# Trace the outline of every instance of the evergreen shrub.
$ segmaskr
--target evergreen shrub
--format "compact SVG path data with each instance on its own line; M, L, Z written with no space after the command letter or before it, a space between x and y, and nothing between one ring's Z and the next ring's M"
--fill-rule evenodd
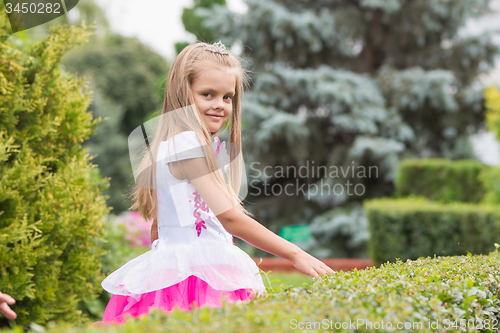
M446 255L462 255L468 252L475 254L485 254L500 234L500 210L493 205L478 205L467 203L452 203L446 204L429 201L423 197L393 199L387 198L375 199L363 202L369 223L369 228L371 235L369 246L370 257L376 265L388 261L415 259L423 256Z
M480 162L473 160L452 160L435 158L437 159L409 159L400 161L399 169L394 181L396 197L404 197L414 195L419 196L423 196L431 200L445 203L452 202L466 202L477 203L481 202L486 192L481 179L481 173L489 169L490 167Z
M101 290L100 283L102 276L99 257L104 254L97 241L102 235L102 219L109 211L101 192L107 186L107 179L99 179L86 149L82 148L81 143L93 134L93 128L101 119L92 121L92 115L86 112L91 96L84 82L73 75L60 70L61 57L71 48L86 41L91 33L84 27L70 27L60 26L52 30L52 35L32 46L25 45L11 33L8 21L2 3L0 11L0 291L11 295L17 302L12 307L18 316L14 323L22 327L28 327L31 323L46 324L49 320L79 322L83 319L77 305L81 300L89 301L96 297ZM7 319L0 315L0 327L8 325Z
M268 297L259 297L247 303L238 303L216 308L205 307L187 312L176 311L166 316L158 311L139 319L132 319L118 326L100 327L77 327L65 324L49 325L48 331L55 333L109 332L132 333L181 332L237 332L241 333L306 331L311 332L337 331L348 332L494 332L499 327L500 307L499 294L500 272L500 254L496 251L487 255L426 258L384 264L378 268L373 267L360 271L339 272L333 275L318 278L299 287L283 286L274 290L268 289Z

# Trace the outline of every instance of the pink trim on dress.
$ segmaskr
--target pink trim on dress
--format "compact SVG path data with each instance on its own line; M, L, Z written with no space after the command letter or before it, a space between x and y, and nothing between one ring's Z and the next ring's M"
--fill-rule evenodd
M148 315L151 308L161 309L167 314L172 312L176 308L182 311L187 311L204 306L213 307L221 307L223 300L230 304L238 300L245 302L250 301L255 298L256 294L254 290L250 289L241 289L230 291L225 291L215 290L203 280L193 275L184 280L174 285L158 290L142 294L139 301L132 297L121 295L113 295L108 304L101 322L96 322L91 326L97 326L123 323L129 317L139 317Z

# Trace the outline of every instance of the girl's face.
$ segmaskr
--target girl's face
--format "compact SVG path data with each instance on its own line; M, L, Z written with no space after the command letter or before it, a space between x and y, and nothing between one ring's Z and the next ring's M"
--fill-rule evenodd
M236 79L234 75L219 69L209 69L202 72L193 83L191 87L193 92L195 104L199 111L202 118L207 125L211 133L217 132L227 121L231 115L233 99L235 94Z

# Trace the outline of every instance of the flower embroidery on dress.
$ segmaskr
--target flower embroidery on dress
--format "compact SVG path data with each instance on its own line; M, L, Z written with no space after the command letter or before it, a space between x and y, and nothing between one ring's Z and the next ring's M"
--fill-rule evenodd
M198 237L199 237L201 232L201 228L208 229L205 225L205 221L201 218L201 213L197 211L199 210L197 209L201 209L202 211L209 212L209 209L207 205L201 198L200 194L196 191L192 193L195 195L195 209L193 213L193 214L196 219L195 221L197 233Z
M202 200L201 195L197 192L199 191L196 191L192 193L195 195L194 200L194 205L195 209L192 215L196 218L195 222L197 234L198 238L200 236L202 228L207 229L205 222L201 217L201 213L197 211L200 209L208 213L209 212L209 208L207 204ZM217 135L218 145L216 151L216 156L218 156L221 143L218 136ZM191 184L190 180L187 180L187 184ZM191 202L191 200L188 201Z

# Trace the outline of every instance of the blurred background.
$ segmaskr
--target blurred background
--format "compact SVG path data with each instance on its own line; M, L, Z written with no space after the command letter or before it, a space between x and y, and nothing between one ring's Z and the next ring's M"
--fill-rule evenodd
M127 211L132 204L127 197L134 185L127 144L128 135L162 108L166 79L172 62L184 47L199 40L211 43L221 41L235 54L241 56L252 80L243 100L243 149L249 186L245 207L265 226L319 258L371 258L375 263L434 254L486 253L500 230L500 221L450 212L451 204L481 210L482 205L498 208L500 204L500 65L500 0L418 0L413 1L385 0L334 1L250 0L81 0L69 14L40 26L8 36L10 42L18 47L33 45L50 35L50 28L61 24L92 25L93 34L88 42L67 52L62 59L62 70L83 76L91 88L93 98L88 110L95 119L102 117L94 135L83 143L98 166L97 179L109 178L110 187L103 191L111 210L106 219L108 253L102 260L102 273L108 274L130 259L150 249L149 232L152 221L144 221L137 212ZM443 237L443 232L462 220L477 226L455 231L461 238L473 229L484 248L474 247L452 237ZM85 304L82 309L99 318L110 295L102 294L100 299ZM379 198L414 198L415 202L405 201L403 214L396 199L385 205L367 205ZM254 258L268 255L238 239L237 244ZM278 169L308 167L308 175L278 174ZM424 200L433 214L421 215ZM453 244L438 243L441 239L452 240ZM386 237L392 233L399 235L392 240ZM328 169L317 172L319 165ZM355 185L360 191L352 193Z

